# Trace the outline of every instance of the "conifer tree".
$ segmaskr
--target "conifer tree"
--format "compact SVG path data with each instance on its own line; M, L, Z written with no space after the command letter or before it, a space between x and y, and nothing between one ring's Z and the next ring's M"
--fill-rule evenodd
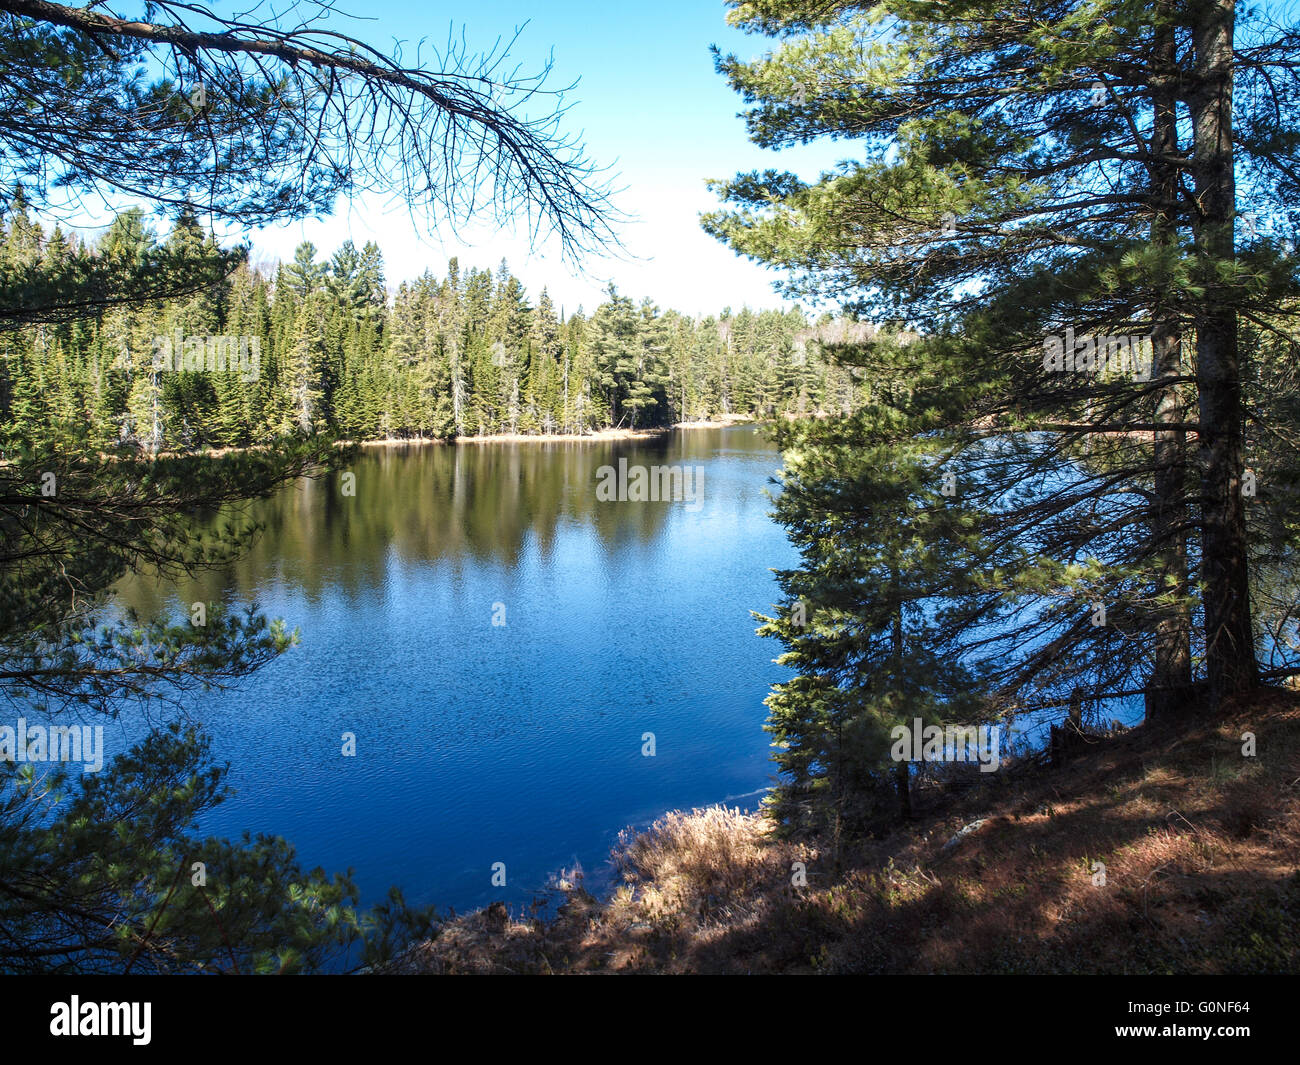
M707 229L743 253L793 272L786 294L838 301L849 315L911 327L827 342L844 369L826 369L819 406L841 416L821 430L846 446L816 452L816 436L786 442L820 458L800 475L817 489L821 520L853 512L845 480L858 457L884 447L904 456L921 439L941 448L930 475L952 488L951 504L981 515L998 550L985 557L948 530L939 573L907 559L903 583L917 604L944 587L954 589L946 628L907 647L920 661L941 647L982 678L985 714L1143 690L1152 713L1174 713L1189 704L1196 675L1217 702L1252 685L1256 672L1246 572L1239 316L1283 313L1296 281L1277 240L1256 239L1247 273L1234 246L1231 178L1234 162L1268 181L1254 203L1261 217L1280 217L1295 175L1294 113L1274 108L1275 91L1231 95L1232 79L1295 86L1290 34L1257 24L1248 63L1234 57L1232 3L912 3L755 3L732 4L735 25L783 40L779 48L750 63L718 54L718 67L745 99L751 138L777 148L822 136L854 139L864 156L810 182L777 171L743 174L716 186L730 207L706 218ZM1252 138L1235 146L1230 133L1235 99ZM871 387L874 399L862 413L845 416L857 387ZM724 404L748 386L731 372L722 381ZM731 351L744 329L739 317L723 333ZM985 569L985 585L967 583L973 558Z

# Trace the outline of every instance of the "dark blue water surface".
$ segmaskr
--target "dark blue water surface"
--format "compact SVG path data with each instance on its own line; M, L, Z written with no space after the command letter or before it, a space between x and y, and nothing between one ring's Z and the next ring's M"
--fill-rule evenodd
M301 482L253 509L268 528L250 555L229 570L183 586L134 578L121 585L119 598L143 611L187 611L194 600L252 601L301 630L301 643L235 691L199 697L190 713L208 729L217 761L229 761L235 795L200 825L203 834L273 833L293 841L305 866L353 870L367 903L399 884L410 902L466 909L492 901L527 902L555 871L580 863L598 890L611 843L623 826L643 826L667 810L717 803L754 807L773 776L763 698L786 671L772 663L781 646L755 636L751 610L767 611L779 593L770 569L793 566L796 555L770 517L769 481L781 458L756 429L684 430L657 440L372 448L355 463L356 496L345 496L336 478ZM597 500L598 468L624 457L632 465L685 465L704 473L699 503ZM106 735L110 754L124 747L131 725ZM344 731L356 734L356 757L342 756ZM492 866L505 863L507 887L492 886ZM643 734L653 732L657 754L643 756Z

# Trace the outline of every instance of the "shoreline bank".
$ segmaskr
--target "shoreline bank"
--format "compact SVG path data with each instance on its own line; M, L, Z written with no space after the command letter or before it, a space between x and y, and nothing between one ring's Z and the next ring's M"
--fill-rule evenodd
M433 937L412 945L382 971L409 974L753 974L1069 974L1295 972L1297 963L1296 900L1300 883L1291 846L1300 816L1292 785L1300 742L1300 696L1281 687L1261 687L1218 716L1193 703L1184 721L1099 731L1063 765L1028 759L1009 782L984 781L967 790L932 789L919 797L914 816L843 841L818 833L782 836L764 815L722 805L667 813L646 829L624 829L611 853L617 887L601 899L574 882L560 882L558 906L545 913L511 911L502 901L443 920ZM1222 772L1225 754L1247 727L1268 736L1267 755L1232 773ZM1167 814L1171 789L1179 793L1177 823Z
M675 423L671 426L637 430L616 428L598 430L583 434L529 434L511 433L459 436L451 438L409 437L355 440L343 439L335 441L336 446L385 447L506 443L573 443L656 438L676 430L728 428L737 425L762 425L766 421L747 416L732 415L713 421L691 421ZM251 445L216 447L185 452L161 451L151 456L143 453L135 457L140 459L216 458L238 453L273 450L276 442ZM1 458L0 465L7 464Z
M340 442L348 444L356 443L363 447L390 447L431 444L449 445L456 444L599 442L617 440L652 439L680 429L717 429L743 424L763 424L757 420L747 417L731 416L717 421L692 421L675 423L671 426L645 429L604 429L582 434L572 433L533 434L509 433L458 436L451 439L418 437L412 438L390 438Z

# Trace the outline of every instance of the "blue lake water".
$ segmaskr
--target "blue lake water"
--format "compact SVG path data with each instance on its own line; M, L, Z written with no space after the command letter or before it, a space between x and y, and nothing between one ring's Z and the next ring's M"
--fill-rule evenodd
M528 902L554 872L581 863L591 888L600 889L610 846L624 826L643 826L667 810L723 802L752 809L773 779L763 697L786 672L772 662L781 646L756 636L752 610L767 611L779 594L771 569L793 567L798 557L768 515L779 454L755 428L681 431L655 440L372 448L355 463L356 495L346 496L336 478L300 482L251 510L267 527L251 554L229 569L180 586L131 577L119 587L119 598L143 611L187 612L195 600L254 601L301 632L301 643L234 691L198 697L189 712L208 729L217 761L229 761L236 794L201 823L203 834L273 833L293 841L305 866L352 870L368 903L397 883L411 902L461 910L502 898L513 906ZM599 467L677 465L702 472L698 501L599 501ZM108 728L109 754L125 746L133 727L126 723ZM506 887L491 885L493 864L505 864ZM355 757L342 755L344 732L355 734ZM654 733L655 754L643 755L646 733Z

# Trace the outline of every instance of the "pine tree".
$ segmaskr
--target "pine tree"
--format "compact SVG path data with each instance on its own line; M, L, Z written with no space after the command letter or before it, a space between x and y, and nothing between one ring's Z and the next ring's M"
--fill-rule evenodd
M288 389L288 408L298 431L305 434L311 434L322 418L325 390L323 382L326 370L327 353L323 326L327 305L324 293L318 290L306 297L296 315L292 342L286 354L286 370Z
M808 185L788 173L746 174L719 187L734 209L710 216L706 227L741 251L795 272L786 292L841 300L853 314L925 324L920 329L829 344L846 369L827 369L820 399L827 411L850 407L864 385L891 399L858 427L860 447L906 446L918 436L945 440L950 456L982 454L979 477L964 479L961 490L997 514L1012 594L989 591L973 606L967 652L997 666L999 704L1147 688L1149 708L1183 706L1197 573L1187 574L1183 537L1199 526L1208 626L1197 635L1212 696L1249 686L1254 675L1242 534L1239 376L1229 321L1249 305L1265 313L1294 287L1294 272L1261 247L1258 269L1275 280L1267 296L1233 282L1226 66L1231 50L1229 5L1096 4L1034 5L1031 13L995 3L936 5L902 2L862 14L850 5L737 5L734 22L788 39L780 49L751 64L719 55L719 67L754 106L749 118L756 141L774 147L823 135L861 138L868 158ZM1292 165L1279 116L1253 109L1252 163L1272 172ZM1096 366L1097 351L1124 351L1131 337L1150 335L1160 347L1150 381ZM1194 408L1177 336L1195 332L1202 419L1190 425L1180 413ZM1205 459L1199 490L1191 483L1183 439L1197 430ZM1203 218L1189 197L1169 197L1171 166L1175 182L1197 183L1215 217ZM1202 117L1189 145L1168 118L1171 101ZM1069 366L1055 367L1052 342L1071 345ZM1089 625L1089 604L1106 605L1106 625Z
M326 282L329 272L328 265L316 262L317 250L312 242L303 242L296 247L294 260L282 268L282 279L288 290L297 300L302 301L316 293Z

